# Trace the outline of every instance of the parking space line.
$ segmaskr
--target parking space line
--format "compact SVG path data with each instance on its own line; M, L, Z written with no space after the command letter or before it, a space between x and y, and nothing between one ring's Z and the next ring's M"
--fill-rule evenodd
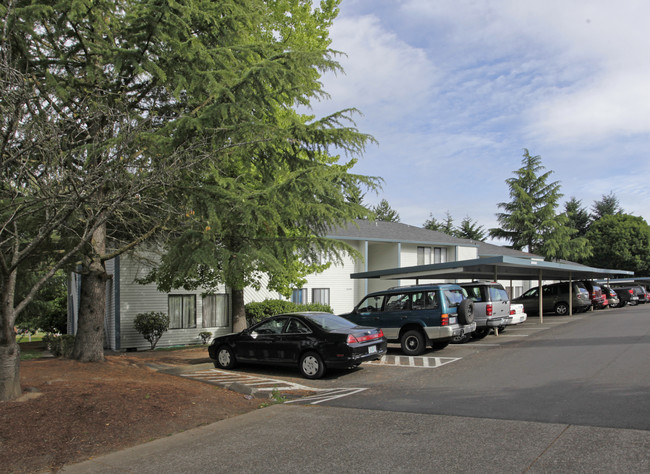
M384 355L380 360L376 361L367 362L368 365L391 366L400 366L420 368L437 368L450 363L460 360L462 358L446 357L411 356Z
M341 388L339 389L319 389L321 390L325 390L324 392L294 400L291 400L284 402L285 404L294 403L303 403L313 405L356 394L368 389L366 388Z

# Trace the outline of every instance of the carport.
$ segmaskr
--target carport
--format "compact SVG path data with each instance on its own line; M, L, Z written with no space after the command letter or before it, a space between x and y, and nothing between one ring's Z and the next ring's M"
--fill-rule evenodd
M568 281L588 279L606 279L625 277L629 278L634 275L632 271L604 269L586 266L570 262L549 262L542 259L530 259L505 256L491 257L415 266L355 273L350 276L355 279L412 280L418 284L421 279L432 280L464 279L481 280L537 280L541 289L543 280L561 280ZM543 323L542 294L540 290L539 302L540 323ZM569 308L569 314L572 315L572 285L568 285L570 289Z

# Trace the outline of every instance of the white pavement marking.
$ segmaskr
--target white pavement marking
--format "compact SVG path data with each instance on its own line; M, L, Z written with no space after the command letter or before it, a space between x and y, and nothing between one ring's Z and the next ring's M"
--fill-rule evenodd
M298 390L314 391L316 389L299 384L283 380L270 378L265 378L238 373L234 373L215 369L208 370L181 375L185 377L193 378L210 382L217 383L228 386L234 383L239 383L256 388L262 391L272 391L275 389L282 389L283 391Z
M285 404L294 403L304 403L314 405L328 401L352 395L365 391L368 388L341 388L339 389L312 389L315 390L324 390L323 392L311 396L305 397L295 400L286 401Z
M461 358L444 357L410 356L402 356L386 355L379 360L365 363L369 365L394 366L401 366L421 368L437 368L450 363L460 360Z
M303 391L316 392L316 394L298 399L284 402L287 403L295 403L299 402L313 405L355 394L367 390L367 388L347 388L325 389L311 387L283 380L253 376L214 369L207 370L181 375L188 378L192 378L214 383L227 387L235 383L241 383L261 391L272 391L278 389L283 391L299 390Z

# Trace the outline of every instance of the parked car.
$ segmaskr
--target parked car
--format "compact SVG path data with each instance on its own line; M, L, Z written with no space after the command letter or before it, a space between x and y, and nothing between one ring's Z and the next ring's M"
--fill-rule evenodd
M589 293L593 309L600 309L604 307L604 302L602 289L599 284L594 281L590 280L583 280L582 282Z
M567 315L569 312L569 282L561 282L553 284L545 285L542 288L543 313L553 312L557 315ZM574 313L588 310L591 306L591 301L588 292L581 282L574 281L572 289L572 308ZM538 314L539 310L539 287L533 287L520 296L511 301L515 304L523 304L526 314Z
M607 298L609 308L614 308L620 306L620 299L614 289L606 285L602 285L601 287L604 294Z
M638 297L638 302L639 304L643 304L647 303L650 299L646 290L645 287L639 286L641 285L637 285L632 287L636 296Z
M494 282L472 282L470 283L460 283L460 285L467 293L467 297L473 301L474 305L474 320L476 323L476 329L470 336L474 338L484 338L493 328L504 328L508 322L510 314L510 299L508 294L501 284Z
M359 326L341 317L329 313L305 312L278 315L267 319L241 332L215 338L207 350L216 368L233 369L238 363L247 362L288 366L297 366L304 377L314 379L322 377L328 368L354 368L363 362L380 359L387 352L387 342L380 329Z
M526 314L524 309L524 305L522 304L510 303L510 316L507 324L508 326L512 325L516 325L525 322L527 318L527 314Z
M615 286L611 288L615 291L615 292L619 298L619 307L622 307L626 305L635 305L639 303L639 298L635 292L634 288L631 286Z
M441 349L447 346L455 336L461 336L472 333L476 328L473 311L473 301L467 298L465 290L456 284L432 284L398 287L368 294L351 312L342 316L357 324L365 326L374 326L382 329L388 342L397 342L401 344L401 350L406 354L412 356L421 355L428 345L435 349Z

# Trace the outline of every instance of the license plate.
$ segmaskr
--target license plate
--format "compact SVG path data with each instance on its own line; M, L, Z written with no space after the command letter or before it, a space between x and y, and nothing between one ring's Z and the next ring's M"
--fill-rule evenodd
M377 348L376 345L372 345L374 346L369 346L368 349L368 353L375 353L377 352Z
M457 317L450 317L449 320L449 324L457 324Z

